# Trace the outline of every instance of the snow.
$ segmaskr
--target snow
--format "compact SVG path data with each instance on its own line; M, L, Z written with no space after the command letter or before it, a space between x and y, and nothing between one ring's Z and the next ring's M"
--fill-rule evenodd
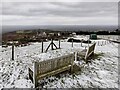
M52 77L45 78L43 81L44 82L43 87L46 88L87 88L91 87L98 88L98 87L103 88L118 88L118 57L119 59L118 50L118 44L116 43L109 43L108 41L104 40L100 39L102 40L92 40L92 44L94 42L96 42L95 53L99 54L100 53L104 53L102 54L104 55L99 58L92 60L92 62L88 64L85 65L82 69L82 71L78 71L77 73L71 74L68 73L62 74L61 73L59 77L52 76ZM20 47L15 47L15 60L11 60L11 47L3 48L0 45L0 76L2 77L0 80L0 88L33 88L33 84L29 78L28 77L28 66L31 65L32 67L32 62L35 61L41 61L49 59L54 58L72 53L79 51L81 51L90 45L86 44L83 44L83 46L81 46L81 43L74 43L74 47L71 46L73 45L69 42L65 42L68 40L61 40L61 49L53 50L53 51L49 49L48 52L45 53L41 53L41 43L37 42L36 43L32 43L28 46ZM88 39L88 36L77 36L74 38L83 39ZM85 62L81 60L79 61L75 61L75 63L79 66L83 63ZM48 45L49 45L50 41L48 42L44 42L44 52ZM54 42L58 47L58 41L54 41Z

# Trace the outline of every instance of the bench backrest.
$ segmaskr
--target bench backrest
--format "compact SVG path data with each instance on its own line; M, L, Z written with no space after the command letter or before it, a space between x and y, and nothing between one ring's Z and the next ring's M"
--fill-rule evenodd
M69 54L71 55L67 55L56 58L48 60L43 61L38 63L36 63L37 74L40 75L48 72L53 71L60 68L65 66L70 65L73 63L74 58L74 54Z
M87 50L85 57L85 59L86 61L88 57L94 54L94 51L96 43L94 43L94 44L90 46Z
M36 88L38 79L41 79L39 77L42 75L47 73L61 68L69 65L72 65L74 61L74 54L70 54L68 55L63 56L56 58L47 60L39 62L34 62L33 71L29 68L28 71L29 69L29 76L31 80L32 80L35 85Z

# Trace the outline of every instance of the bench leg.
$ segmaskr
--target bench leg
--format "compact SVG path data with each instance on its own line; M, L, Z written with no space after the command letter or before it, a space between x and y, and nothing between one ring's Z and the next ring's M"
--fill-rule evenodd
M34 62L34 67L33 78L34 88L38 87L37 86L37 62Z

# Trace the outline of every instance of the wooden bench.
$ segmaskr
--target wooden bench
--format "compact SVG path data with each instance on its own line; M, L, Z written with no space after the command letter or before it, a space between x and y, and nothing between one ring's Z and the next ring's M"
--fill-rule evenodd
M90 56L94 55L94 51L96 43L95 43L89 47L87 48L89 49L86 49L80 52L77 52L77 58L82 58L87 62L89 60L87 60Z
M74 58L74 54L71 54L63 56L56 58L47 60L39 62L34 62L33 64L33 68L29 67L28 68L29 73L29 77L34 84L34 87L37 87L38 83L38 80L42 79L46 77L60 73L64 71L69 70L72 72L73 68Z

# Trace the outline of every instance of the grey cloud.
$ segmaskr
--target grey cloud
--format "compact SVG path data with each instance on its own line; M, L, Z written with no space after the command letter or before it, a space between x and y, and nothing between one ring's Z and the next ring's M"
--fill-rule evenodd
M117 3L113 2L86 2L80 3L82 2L77 3L73 2L66 2L68 3L62 2L40 2L34 3L22 2L20 3L4 3L3 6L3 15L13 15L30 16L49 16L53 15L53 16L70 17L86 17L91 16L89 17L94 16L92 17L97 16L95 17L100 16L117 16Z
M66 7L69 9L62 9L64 10L60 9L56 12L55 10L51 10L53 14L67 16L76 16L74 17L78 16L76 17L87 16L107 16L111 15L112 16L117 15L117 4L112 2L107 3L103 2L98 2L100 3L96 2L89 2L85 3L76 3L72 4L74 3L69 4L63 3L58 3L56 4L58 5L62 7ZM55 3L53 3L55 4L57 3Z

